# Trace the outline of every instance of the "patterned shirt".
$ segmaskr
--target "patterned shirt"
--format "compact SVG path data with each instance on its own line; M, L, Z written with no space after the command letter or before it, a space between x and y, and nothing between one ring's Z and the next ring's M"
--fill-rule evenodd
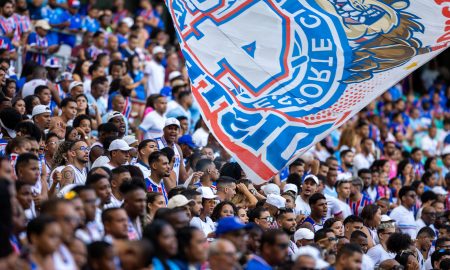
M159 185L153 182L150 178L146 178L145 180L147 191L148 192L156 192L162 194L165 200L167 206L168 201L168 197L163 180L162 179Z

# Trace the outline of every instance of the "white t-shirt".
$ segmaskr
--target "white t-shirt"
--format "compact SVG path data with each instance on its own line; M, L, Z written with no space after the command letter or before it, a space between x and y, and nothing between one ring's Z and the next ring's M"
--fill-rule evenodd
M406 209L403 205L401 205L392 210L392 211L390 215L391 218L395 220L398 227L401 231L402 233L406 233L410 235L412 239L416 239L417 229L416 221L414 217L413 211L411 210Z
M190 225L197 228L202 230L204 232L205 236L209 236L207 235L215 231L216 227L214 223L210 217L206 217L206 222L203 221L199 218L201 217L193 217L191 221L190 220Z
M34 79L30 81L25 83L22 89L22 97L24 98L30 95L34 95L35 88L42 85L47 85L47 81L46 80L38 79Z
M429 154L435 156L440 153L440 149L438 149L438 140L437 135L435 139L431 138L428 134L422 139L421 148L424 151L428 151Z
M359 154L355 155L353 163L354 165L354 172L356 173L361 169L366 168L364 169L368 169L374 161L375 160L373 155L369 153L368 157L361 153L357 153Z
M375 246L368 250L367 255L371 258L375 265L379 265L382 261L389 259L394 259L396 254L388 252L383 248L381 244L379 244Z
M200 127L193 133L192 138L194 143L199 147L204 147L207 145L208 141L209 132L204 129L201 127Z
M78 269L75 263L74 259L72 255L68 249L64 244L61 244L57 251L53 254L54 269L74 270Z
M335 197L324 194L325 197L327 202L327 214L326 219L328 219L335 216L340 214L342 211L338 202L337 203L338 199L335 198Z
M150 178L151 170L146 166L145 166L142 164L138 162L133 165L137 167L142 171L144 178L144 179L146 178Z
M161 137L163 134L163 129L165 124L166 118L164 115L160 115L157 111L152 111L145 116L142 122L139 126L139 129L144 132L144 139L153 139Z
M123 200L119 200L114 196L115 195L111 193L111 202L103 207L105 208L103 209L116 208L120 208L122 205L124 201Z
M296 215L300 215L301 214L307 216L309 216L311 212L311 207L310 209L309 203L305 202L300 195L298 195L295 201L296 206L295 209Z
M156 62L152 60L146 64L144 72L148 77L147 86L147 97L153 94L159 94L161 90L164 86L165 74L165 70L163 66L159 63Z
M338 199L336 199L336 201L338 205L342 211L342 214L344 219L349 216L352 215L352 211L349 205L346 203Z
M362 263L361 270L373 270L375 265L373 261L367 254L363 254L362 261Z

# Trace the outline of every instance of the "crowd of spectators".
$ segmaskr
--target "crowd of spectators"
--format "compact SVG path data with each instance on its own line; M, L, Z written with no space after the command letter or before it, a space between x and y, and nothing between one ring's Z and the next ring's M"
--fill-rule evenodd
M258 179L248 179L241 167L211 134L199 108L192 95L188 75L163 2L146 0L132 1L138 6L130 11L123 0L113 0L111 8L101 6L101 1L55 0L0 0L0 269L110 270L189 269L233 270L294 269L301 270L324 269L348 270L369 269L404 269L409 270L450 269L450 72L439 57L392 87L348 121L310 149L267 183L256 185Z

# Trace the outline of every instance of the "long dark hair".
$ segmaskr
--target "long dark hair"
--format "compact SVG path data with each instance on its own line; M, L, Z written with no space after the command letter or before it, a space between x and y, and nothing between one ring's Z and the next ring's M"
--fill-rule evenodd
M168 257L164 253L163 249L160 244L158 239L165 227L170 226L172 226L167 222L163 220L157 219L150 224L145 227L143 233L143 238L149 240L150 242L153 246L155 251L155 255L161 262L165 270L170 270L170 268L165 258Z
M220 213L222 209L225 205L229 205L233 208L234 214L234 216L237 216L237 209L235 205L231 202L227 201L223 201L216 205L210 217L213 221L217 222L221 217L220 218Z

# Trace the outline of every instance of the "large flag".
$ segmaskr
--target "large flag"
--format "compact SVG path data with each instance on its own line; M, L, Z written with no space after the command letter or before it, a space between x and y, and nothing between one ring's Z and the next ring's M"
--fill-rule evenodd
M249 178L256 182L268 180L303 153L316 142L321 140L390 87L446 48L450 38L450 0L181 0L167 0L167 5L171 14L186 62L194 96L201 107L202 114L213 134L241 165Z

